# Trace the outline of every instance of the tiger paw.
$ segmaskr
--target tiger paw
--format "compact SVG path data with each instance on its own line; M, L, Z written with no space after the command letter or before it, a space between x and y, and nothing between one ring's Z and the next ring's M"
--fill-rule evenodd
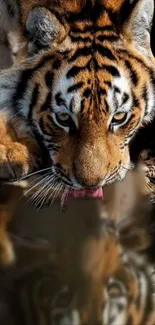
M36 165L36 160L37 150L32 149L34 150L33 151L26 146L20 143L14 142L9 145L5 146L4 145L0 145L0 179L5 180L17 179L22 177L32 171Z

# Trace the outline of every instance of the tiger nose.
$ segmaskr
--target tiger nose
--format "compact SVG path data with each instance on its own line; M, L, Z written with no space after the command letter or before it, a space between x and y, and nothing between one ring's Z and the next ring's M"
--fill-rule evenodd
M92 172L92 171L90 168L88 171L86 167L84 171L83 172L82 168L77 168L75 164L74 165L74 176L76 179L76 180L81 186L89 188L94 188L100 186L101 182L102 182L103 178L102 176L98 176L97 173Z
M100 186L101 181L103 180L98 178L96 181L96 179L94 180L90 180L79 177L81 178L77 179L78 183L84 187L87 188L93 189L94 188L98 188L96 187Z

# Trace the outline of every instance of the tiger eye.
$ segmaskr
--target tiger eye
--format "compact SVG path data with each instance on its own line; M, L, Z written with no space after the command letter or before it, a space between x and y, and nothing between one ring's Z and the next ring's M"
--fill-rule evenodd
M55 117L56 119L58 124L65 127L70 127L70 124L72 124L72 119L70 115L66 113L58 113L54 115L56 116Z
M65 122L66 121L70 118L70 115L66 113L61 113L63 114L57 114L57 118L61 121Z
M126 120L127 114L126 112L118 112L120 113L116 113L113 118L111 122L113 124L118 124L122 123Z
M123 118L127 115L126 114L125 112L122 112L118 113L114 115L114 119L117 121L119 121L123 119L125 119Z

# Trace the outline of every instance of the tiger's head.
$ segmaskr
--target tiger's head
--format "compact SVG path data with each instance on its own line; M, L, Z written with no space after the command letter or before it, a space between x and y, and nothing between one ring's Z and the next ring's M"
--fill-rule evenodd
M50 156L53 173L65 184L77 189L84 188L97 188L118 179L123 179L130 166L130 161L128 145L133 136L144 120L149 120L155 105L155 99L154 82L155 78L154 67L154 62L150 47L150 31L153 14L153 0L145 0L122 2L124 1L86 1L85 5L73 6L65 8L56 6L51 8L34 7L28 15L26 21L26 28L29 35L29 50L31 57L16 66L0 75L0 107L8 107L8 115L18 114L23 121L27 123L27 128L33 131L37 139L42 141ZM36 48L41 50L35 55ZM72 2L66 0L66 4Z

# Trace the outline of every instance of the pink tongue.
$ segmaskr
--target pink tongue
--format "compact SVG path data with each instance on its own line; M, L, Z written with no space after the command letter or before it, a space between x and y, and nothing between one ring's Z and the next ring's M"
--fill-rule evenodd
M94 190L92 189L84 189L80 190L70 189L66 189L62 197L61 203L61 207L64 208L66 207L68 202L68 198L71 197L76 199L77 198L94 198L103 199L103 192L102 187L99 188Z
M97 198L102 199L103 197L103 192L102 187L99 188L95 190L91 189L87 190L89 189L75 190L73 189L69 190L68 196L70 197L77 198Z

